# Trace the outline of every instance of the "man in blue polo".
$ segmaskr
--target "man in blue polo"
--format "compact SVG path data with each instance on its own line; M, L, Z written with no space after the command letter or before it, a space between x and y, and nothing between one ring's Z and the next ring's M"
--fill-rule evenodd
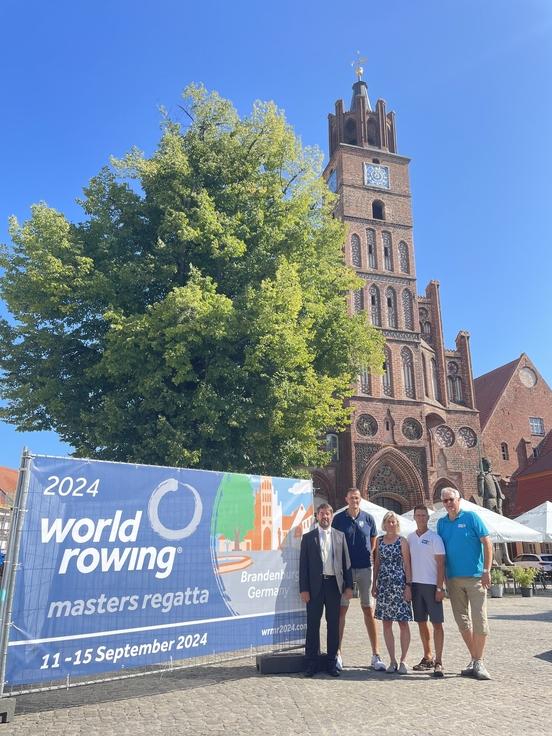
M374 516L360 509L361 495L357 488L350 488L346 493L347 509L335 515L332 523L333 527L344 533L347 543L352 568L353 580L357 585L360 595L360 601L364 616L364 619L372 650L371 667L376 670L384 671L386 667L379 654L377 632L373 612L372 581L372 558L376 542L377 531ZM338 666L342 667L341 647L349 601L344 595L341 600L339 628L339 643Z
M461 671L462 676L473 677L479 680L487 680L491 678L482 660L488 633L488 626L486 604L487 590L490 586L490 572L493 551L487 527L475 512L461 509L459 492L455 488L447 487L441 490L441 499L448 514L438 520L437 531L443 540L446 554L446 568L447 588L455 620L471 657L468 667Z

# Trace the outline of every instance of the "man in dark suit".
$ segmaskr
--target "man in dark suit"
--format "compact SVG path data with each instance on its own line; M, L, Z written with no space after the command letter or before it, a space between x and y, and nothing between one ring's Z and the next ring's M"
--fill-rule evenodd
M333 515L333 508L328 504L323 502L318 508L316 516L319 525L303 536L301 543L300 558L300 574L299 578L301 598L307 607L307 630L305 647L308 667L304 676L311 677L316 673L320 646L320 623L324 607L327 626L327 673L337 678L340 673L336 666L336 659L339 643L339 620L341 595L351 599L353 583L350 560L346 540L344 534L331 526Z

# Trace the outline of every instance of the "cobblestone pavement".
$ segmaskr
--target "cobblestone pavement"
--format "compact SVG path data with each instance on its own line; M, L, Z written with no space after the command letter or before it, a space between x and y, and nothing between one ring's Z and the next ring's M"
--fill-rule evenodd
M98 736L184 735L253 734L285 736L289 734L343 735L348 732L416 736L473 733L477 736L527 734L536 736L552 734L552 593L541 593L530 600L511 595L489 602L491 630L486 662L494 680L482 683L457 675L468 659L446 601L445 679L436 680L421 672L403 676L369 671L367 639L358 602L354 601L348 616L344 647L345 671L338 680L321 673L309 681L298 675L261 675L256 672L254 658L250 657L226 663L79 688L18 696L16 716L11 723L0 725L0 735L48 736L52 734ZM414 624L409 663L414 664L422 654Z

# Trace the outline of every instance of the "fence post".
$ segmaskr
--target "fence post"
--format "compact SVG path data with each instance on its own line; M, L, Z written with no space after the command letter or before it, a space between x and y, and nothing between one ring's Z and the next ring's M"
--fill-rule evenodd
M26 503L30 478L29 467L32 457L28 449L24 447L21 460L11 524L4 568L3 584L2 589L4 596L0 610L0 697L4 697L4 685L13 600L16 573L18 561L21 536L26 507Z

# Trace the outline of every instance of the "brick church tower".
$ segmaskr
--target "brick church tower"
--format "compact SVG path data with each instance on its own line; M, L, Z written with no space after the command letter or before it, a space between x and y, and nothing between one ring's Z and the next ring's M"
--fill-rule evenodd
M475 403L468 332L459 331L454 350L444 346L438 281L430 281L423 296L417 296L416 274L408 158L398 154L394 112L387 112L385 102L379 99L372 110L365 81L355 81L349 111L340 99L329 117L329 162L324 174L330 188L340 197L334 214L349 225L343 256L365 284L349 297L351 311L366 311L372 324L382 331L386 338L384 376L360 375L351 402L354 408L350 429L339 435L328 433L328 447L334 451L332 464L312 472L316 492L338 507L343 505L346 488L356 485L366 499L403 513L422 501L431 505L443 486L455 486L466 499L480 502L477 491L480 425Z

